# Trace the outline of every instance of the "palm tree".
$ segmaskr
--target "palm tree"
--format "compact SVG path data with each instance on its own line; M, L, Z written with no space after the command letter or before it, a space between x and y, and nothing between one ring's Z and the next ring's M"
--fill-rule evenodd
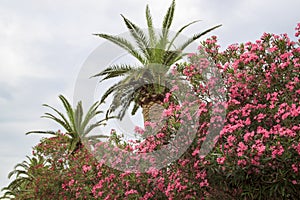
M105 34L93 34L111 42L126 50L130 54L137 59L140 63L139 67L123 64L110 66L92 77L103 77L102 81L113 78L120 77L124 77L120 81L109 88L104 94L101 99L101 102L104 102L108 96L113 95L113 100L107 112L107 115L121 108L118 114L118 116L121 120L131 104L134 103L131 114L134 115L140 107L143 109L143 113L144 121L150 121L150 108L157 107L162 103L166 93L169 92L170 84L165 77L169 70L172 64L178 61L186 55L182 51L193 42L202 36L221 26L222 25L215 26L203 32L196 34L177 47L173 44L180 34L184 29L199 21L194 21L187 24L177 31L174 37L170 38L170 29L173 19L175 7L175 0L173 0L164 18L162 25L161 33L157 34L153 26L152 18L148 4L146 7L146 17L148 29L145 31L133 23L125 17L121 15L131 35L136 43L138 49L136 49L134 44L130 43L126 38ZM162 112L157 109L156 108L157 112ZM153 117L157 119L157 115Z
M27 156L26 156L28 160L18 164L15 166L13 171L9 173L8 178L10 178L15 175L15 179L6 187L5 187L1 190L6 192L4 194L0 199L33 199L34 197L33 195L35 191L34 192L35 185L32 184L34 184L34 180L36 177L34 170L37 166L38 167L42 166L47 168L46 160L41 156L31 158Z
M67 114L67 117L60 112L56 109L44 103L43 106L47 107L54 111L59 116L56 116L50 113L45 113L44 118L48 118L55 121L59 124L66 130L66 134L69 138L69 152L72 153L81 148L83 143L82 142L83 139L89 141L94 140L92 141L98 140L102 138L108 138L108 136L103 135L99 135L87 136L94 128L105 125L104 121L108 119L101 120L89 125L90 121L98 115L104 112L97 110L100 104L99 102L95 102L89 109L86 115L83 114L82 101L78 102L77 107L73 109L67 99L62 95L60 95L59 98L63 104L65 110ZM26 135L34 133L43 134L50 134L55 136L59 133L51 131L31 131L26 133ZM112 118L114 117L109 117Z

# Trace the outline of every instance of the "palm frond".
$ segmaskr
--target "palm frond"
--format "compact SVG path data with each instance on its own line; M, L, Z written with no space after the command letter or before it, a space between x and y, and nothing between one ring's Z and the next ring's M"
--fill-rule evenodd
M10 183L7 187L8 189L9 187L9 190L13 191L17 189L19 187L21 187L21 185L27 182L28 183L32 180L27 177L18 177Z
M183 30L191 25L200 21L201 20L198 20L191 22L187 24L181 28L180 27L179 31L176 32L175 36L171 39L169 44L166 50L166 51L170 51L171 47L173 46L174 42Z
M154 48L155 44L157 40L156 36L153 26L153 24L152 18L148 4L146 7L146 16L148 31L150 48ZM149 48L148 46L147 48Z
M66 118L63 114L53 107L46 104L43 104L44 107L48 107L49 108L59 115L61 118L60 120L64 123L60 125L63 125L64 128L69 131L70 130L72 129L71 123L70 125L68 121ZM42 116L42 118L44 117L46 116ZM44 113L47 115L49 114ZM55 117L55 118L59 119L56 117Z
M160 34L159 37L159 39L156 45L156 47L155 51L159 53L157 54L152 55L155 56L159 58L162 58L162 56L161 56L165 50L168 43L169 43L168 39L168 35L166 34ZM159 50L161 51L158 51Z
M133 110L132 108L131 115L135 115L140 106L138 105L140 104L134 103Z
M120 81L112 86L107 90L106 91L102 96L100 102L100 103L104 103L107 97L113 93L120 87L122 86L123 80Z
M74 114L75 129L73 131L80 135L84 131L82 125L81 127L82 122L83 114L82 102L80 101L79 101L76 108L74 113L75 115Z
M132 84L125 84L121 89L121 90L116 93L115 92L114 98L109 110L109 113L115 112L117 108L121 108L121 109L117 116L118 116L119 119L123 119L124 116L126 111L129 107L132 102L133 102L135 94L135 86Z
M84 136L88 135L92 130L100 126L103 126L104 124L105 123L97 122L95 123L90 125L86 128L84 133L85 135Z
M215 26L211 28L210 28L203 32L198 34L196 34L181 45L177 48L177 50L182 51L189 45L193 42L201 37L206 34L219 27L223 25L218 25L216 26Z
M163 31L167 31L169 30L172 23L175 9L175 0L173 0L164 18L162 26L163 30ZM169 32L164 33L166 34Z
M144 76L145 70L145 68L139 67L140 68L136 67L138 68L133 68L130 72L130 74L128 76L124 77L123 82L123 84L133 84L137 81L142 80L140 79Z
M168 10L164 18L162 26L162 32L160 36L159 44L159 48L163 49L164 51L166 48L166 46L169 41L168 40L169 33L170 27L172 23L175 9L175 0L173 0L172 3L168 9Z
M20 177L22 175L28 176L27 173L28 172L24 169L25 170L19 170L15 169L15 170L9 173L8 178L11 178L14 174L16 177Z
M53 131L30 131L26 133L26 135L33 134L33 133L36 134L44 134L57 135L57 133Z
M58 118L52 114L50 113L45 113L45 115L40 118L47 118L52 120L56 122L62 126L66 129L66 131L70 132L74 129L73 126L69 125L70 123L66 121L64 121Z
M73 154L79 147L81 143L81 141L79 137L75 137L77 138L73 138L70 142L68 150L69 150L69 154Z
M116 36L109 35L107 34L92 34L94 35L103 38L112 42L122 48L128 52L133 56L138 59L141 63L145 63L145 59L139 52L135 50L135 47L127 40L123 38Z
M8 199L15 199L16 195L16 193L12 191L9 190L9 188L5 187L0 191L5 191L4 195L1 197L0 198L1 199L7 200Z
M75 126L75 120L74 118L75 114L73 109L71 105L68 101L63 95L59 95L59 98L63 104L63 105L65 109L69 119L69 123L73 131L76 127Z
M83 121L81 125L84 129L85 128L91 120L93 118L97 115L103 113L103 111L97 111L98 108L100 104L99 102L95 102L89 109L86 115L85 116Z
M105 80L117 77L126 75L126 74L132 70L132 66L126 64L123 64L119 65L112 65L107 68L101 72L91 77L93 77L106 76L99 81L101 82Z
M91 136L87 136L86 139L89 140L102 139L110 138L108 137L110 136L102 135L93 135Z
M116 91L120 91L128 84L132 84L133 82L133 80L137 80L142 77L142 73L144 69L140 68L132 68L130 71L130 75L129 73L127 77L122 80L118 82L113 85L103 94L101 98L100 103L104 103L104 102L108 96L116 92Z
M180 51L166 51L164 56L163 59L163 63L164 65L169 67L170 66L180 59L182 56L182 52Z
M90 131L97 127L101 126L105 126L107 124L103 122L109 119L105 119L103 120L97 121L97 122L86 127L84 127L83 135L81 136L86 137L90 132Z
M126 112L130 106L131 102L132 104L132 99L133 99L132 95L128 96L130 95L126 96L129 98L127 100L124 98L122 98L126 100L126 101L122 101L120 113L119 111L118 116L120 119L123 119L124 115L125 117Z
M100 111L94 112L94 111L87 115L90 115L85 117L85 121L83 122L82 127L84 127L84 130L82 134L84 134L81 136L85 137L93 128L90 127L94 127L95 128L99 126L105 126L106 124L106 120L107 122L110 118L111 119L115 118L115 116L111 116L101 120L98 121L94 124L97 124L97 126L91 126L93 125L86 126L89 124L86 122L90 122L91 119L97 115L104 112Z
M146 58L149 58L150 56L148 50L149 44L149 40L145 34L141 28L140 30L140 28L125 17L122 15L121 15L124 21L132 36L135 40L138 46L143 53ZM145 64L144 62L143 64Z

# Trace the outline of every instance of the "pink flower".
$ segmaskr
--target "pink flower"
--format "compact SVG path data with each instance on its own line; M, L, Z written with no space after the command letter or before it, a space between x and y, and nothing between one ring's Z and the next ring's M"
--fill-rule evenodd
M290 110L290 114L292 117L296 117L300 115L300 106L298 106L298 109L295 104L292 104Z
M247 163L246 160L238 160L238 165L244 167L242 166L246 166Z
M68 182L68 186L71 187L75 182L75 180L73 179Z
M257 151L258 151L257 155L260 156L262 155L266 148L262 143L261 145L257 146Z
M237 141L236 140L236 137L232 135L229 135L227 139L227 141L229 145L229 146L233 146L233 142Z
M255 140L255 144L253 144L251 148L252 149L252 153L253 152L257 151L257 156L261 156L264 152L266 148L264 144L259 140Z
M247 142L254 136L254 131L250 132L252 133L246 132L246 134L244 136L244 141Z
M283 120L284 120L291 114L288 112L286 113L284 113L281 118Z
M272 158L276 158L277 155L280 156L283 154L284 150L284 149L280 143L279 141L277 145L278 146L271 146L271 150L273 150L272 153Z
M155 122L145 121L144 124L145 127L151 126L149 127L153 128L157 125L156 124Z
M158 171L156 168L150 167L148 171L146 172L149 174L154 178L156 178L157 177L159 172Z
M289 59L292 55L292 53L291 52L287 52L283 54L279 57L283 60Z
M169 101L169 99L171 95L171 93L166 93L164 100L163 99L164 103L170 102Z
M261 122L263 118L264 119L266 116L266 114L261 113L257 115L254 119L255 119L259 122Z
M255 159L251 159L251 164L254 165L259 166L260 164L260 162L259 161Z
M216 159L219 165L220 163L221 165L224 164L224 163L226 159L225 157L220 157Z
M85 173L91 170L92 167L88 165L83 165L83 167L82 168L84 173Z
M295 173L299 172L298 171L298 167L294 164L292 164L292 168Z
M163 112L163 116L166 117L171 116L173 113L173 109L171 108L167 108L169 109L165 109Z
M127 196L131 194L138 194L137 190L135 190L131 189L131 190L125 192L125 196Z
M135 126L134 131L139 134L141 135L144 134L145 130L142 128L138 126Z
M156 138L164 138L165 136L165 134L160 132L161 133L156 134Z
M148 192L141 198L139 199L141 200L147 200L152 198L153 196L153 191L149 192Z
M200 149L195 149L192 154L192 156L194 156L198 155L200 151L198 150Z
M265 138L269 138L270 132L260 126L258 126L257 131L258 134L262 134Z
M203 172L198 172L196 175L197 180L199 178L203 180L206 178L207 174L207 172L205 171L201 171Z
M241 157L243 155L244 151L248 149L248 148L243 142L239 142L237 152L238 152L238 156Z
M298 37L300 34L300 23L298 23L295 29L296 30L295 37Z
M200 182L200 187L210 186L209 185L209 184L206 178L204 181Z
M171 92L178 90L179 90L179 87L176 85L174 85L171 90Z
M102 196L104 192L103 191L99 191L98 194L97 198L98 197L102 197Z
M251 124L251 121L249 117L244 121L246 122L244 122L246 126L247 124L247 126Z

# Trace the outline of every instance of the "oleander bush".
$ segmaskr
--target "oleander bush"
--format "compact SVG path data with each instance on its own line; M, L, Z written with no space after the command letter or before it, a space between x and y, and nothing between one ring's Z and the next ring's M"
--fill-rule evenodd
M220 53L215 36L203 42L203 49L223 72L228 97L226 121L217 144L213 153L204 159L209 163L206 167L210 186L219 191L229 194L235 199L297 199L300 195L299 173L300 161L300 63L300 40L292 42L286 34L278 35L265 33L259 40L239 45L231 45L224 51ZM295 37L299 36L300 24L297 24Z

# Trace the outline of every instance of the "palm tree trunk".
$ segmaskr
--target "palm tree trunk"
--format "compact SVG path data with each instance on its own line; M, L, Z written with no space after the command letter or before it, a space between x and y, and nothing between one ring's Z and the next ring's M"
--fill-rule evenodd
M143 134L143 138L146 138L151 135L155 135L160 132L161 129L163 124L164 123L160 122L161 118L164 108L162 105L161 101L151 101L141 105L142 109L143 119L144 117L144 122L150 122L155 123L155 127L145 127L146 129L145 133Z
M145 104L142 105L142 112L144 120L144 122L149 121L147 122L151 122L158 123L160 121L164 108L161 103L163 102L159 101L150 101L149 103Z

